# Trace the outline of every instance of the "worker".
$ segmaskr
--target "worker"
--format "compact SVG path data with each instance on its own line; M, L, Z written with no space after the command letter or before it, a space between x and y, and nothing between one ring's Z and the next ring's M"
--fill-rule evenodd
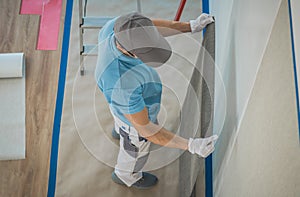
M175 34L174 32L198 32L204 29L207 24L214 22L213 16L203 13L197 19L186 22L182 22L157 19L151 19L136 12L132 12L118 17L108 21L100 31L98 40L99 44L98 49L98 56L95 74L95 78L98 86L103 93L109 105L114 121L114 128L112 132L113 137L120 139L120 146L117 163L112 174L112 180L119 184L140 189L145 189L150 188L156 184L158 180L156 176L142 170L148 158L150 145L152 143L163 146L185 150L205 158L214 151L214 144L218 137L215 135L205 138L194 138L185 139L160 126L157 117L160 109L162 89L160 77L154 68L162 65L168 60L172 53L171 47L164 37Z

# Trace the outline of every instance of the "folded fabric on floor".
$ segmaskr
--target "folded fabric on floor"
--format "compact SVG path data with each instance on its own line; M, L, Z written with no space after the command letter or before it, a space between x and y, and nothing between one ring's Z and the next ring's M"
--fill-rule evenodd
M25 93L25 68L24 53L4 53L0 55L0 90L1 94L0 101L0 160L25 159L25 145L26 144L25 137Z

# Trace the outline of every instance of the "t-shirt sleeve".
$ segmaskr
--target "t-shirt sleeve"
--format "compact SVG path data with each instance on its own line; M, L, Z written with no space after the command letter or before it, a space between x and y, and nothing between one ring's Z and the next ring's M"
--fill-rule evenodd
M118 18L116 17L112 19L106 22L106 23L101 29L99 32L98 38L98 42L100 42L106 39L113 31L114 24L116 19Z
M118 109L124 114L133 114L139 112L143 110L145 106L144 100L142 94L142 87L138 87L134 89L128 88L117 88L113 89L112 94L111 101L111 105Z

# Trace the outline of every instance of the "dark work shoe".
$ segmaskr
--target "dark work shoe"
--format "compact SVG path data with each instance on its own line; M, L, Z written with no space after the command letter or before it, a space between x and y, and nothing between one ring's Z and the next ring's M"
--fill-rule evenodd
M119 178L115 173L116 172L112 172L112 180L116 183L122 185L127 185L120 179Z
M158 181L158 178L156 176L146 172L143 172L143 177L137 181L137 182L132 185L134 187L140 189L148 189L156 185Z
M112 136L114 139L118 139L119 140L120 139L120 135L116 132L114 128L112 130Z
M143 177L136 182L131 186L138 189L149 189L157 184L158 180L156 176L146 172L143 172ZM126 185L115 173L114 171L112 174L112 180L116 183L122 185Z

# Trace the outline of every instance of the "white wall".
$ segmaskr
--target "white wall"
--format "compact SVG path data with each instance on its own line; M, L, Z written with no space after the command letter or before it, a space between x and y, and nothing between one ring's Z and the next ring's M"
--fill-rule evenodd
M293 24L293 28L294 44L295 54L297 70L298 88L300 88L300 10L300 1L298 0L291 0L291 9ZM300 99L299 102L299 107L300 105ZM298 90L299 92L299 89Z
M216 77L216 91L214 128L214 132L220 135L220 138L214 159L214 178L218 175L221 164L225 158L224 157L225 152L232 149L232 142L237 134L240 123L247 105L260 63L266 47L281 0L250 0L212 0L210 3L210 12L216 17L216 66L220 73L223 83ZM223 84L225 87L225 98L223 95Z
M280 179L284 170L271 162L263 163L270 166L271 171L264 172L259 166L260 159L267 158L279 160L290 158L294 155L284 156L287 147L277 153L276 147L272 147L272 142L279 142L280 136L272 137L272 132L282 132L286 129L293 137L293 153L298 150L294 148L298 142L295 100L292 64L285 63L289 70L282 77L279 71L273 72L271 64L275 64L284 58L291 59L290 45L285 46L286 50L282 50L278 55L269 54L268 58L272 59L279 58L274 62L268 62L270 71L265 71L260 83L256 82L257 77L274 24L282 0L254 0L250 1L242 0L210 0L210 10L216 19L216 65L223 81L216 77L214 132L220 135L213 158L214 182L215 196L265 196L258 193L258 189L267 193L272 186L283 186L279 182L286 179ZM291 42L287 31L274 40L273 45L279 44L275 48L285 43ZM254 187L251 183L269 183L268 180L273 178L279 181L264 188ZM289 97L284 97L278 101L279 97L273 94L282 94L280 87L289 88ZM253 94L254 83L258 87L270 88L274 90L260 89L259 93ZM288 16L283 14L287 26L281 28L289 31ZM300 169L300 161L296 160L292 169ZM289 136L285 136L286 147L291 143ZM273 87L270 83L277 79L278 87ZM258 141L264 145L262 152L258 147L262 144L256 144ZM291 112L282 116L287 107ZM291 124L285 129L286 123L285 118ZM246 118L246 114L251 112L255 114ZM269 104L269 111L262 110ZM280 81L283 77L287 77L288 81ZM249 98L258 102L249 103ZM297 184L286 182L292 187ZM225 89L225 96L223 96L223 85ZM278 116L272 116L275 111ZM277 65L278 69L284 65ZM275 43L278 38L282 39ZM261 98L266 100L257 101ZM251 154L252 160L248 159ZM258 137L262 134L262 139Z

